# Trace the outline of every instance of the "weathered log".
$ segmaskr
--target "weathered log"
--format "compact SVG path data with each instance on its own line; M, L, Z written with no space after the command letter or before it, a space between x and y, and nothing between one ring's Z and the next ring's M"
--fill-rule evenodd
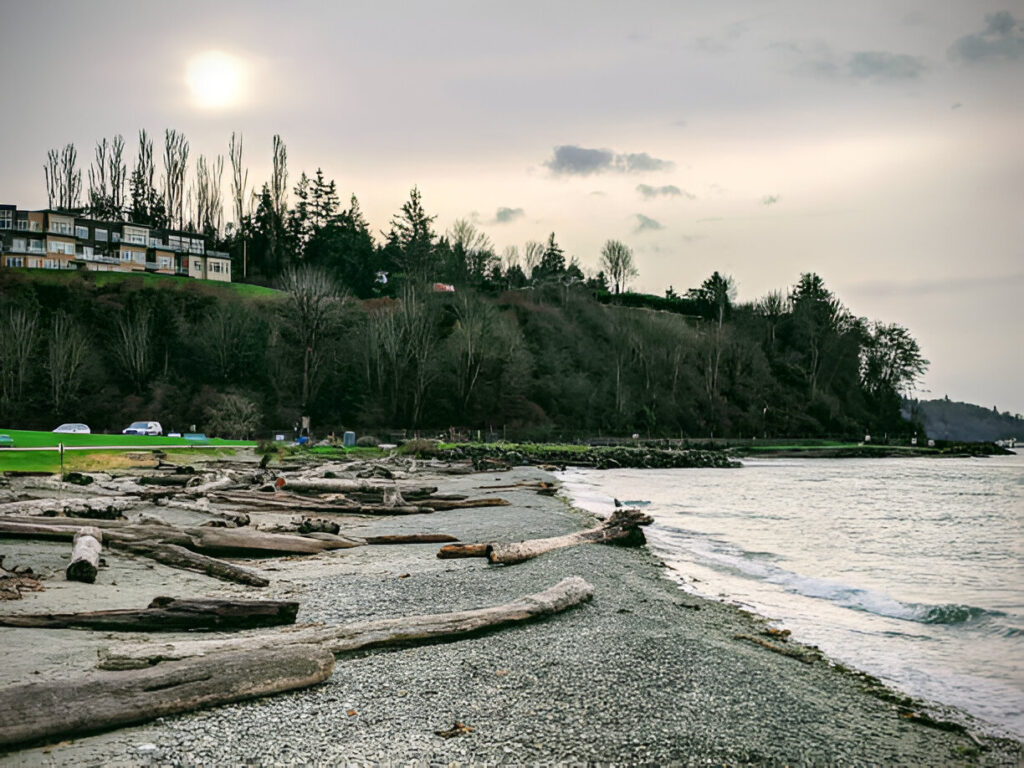
M99 666L105 669L128 669L146 667L167 660L181 659L232 650L243 652L266 648L284 648L294 644L322 646L336 654L376 647L406 645L456 638L561 612L591 599L594 588L580 577L570 577L545 590L501 605L464 611L375 620L332 627L303 627L274 632L244 635L226 639L185 641L165 644L151 643L118 647L101 651Z
M238 483L232 476L224 475L207 482L191 485L187 485L184 491L185 495L193 497L204 495L212 491L226 489L236 485Z
M323 533L339 534L340 526L336 521L327 520L322 518L312 518L306 517L301 520L297 527L298 532L305 534L316 532Z
M366 544L377 545L405 544L420 543L433 543L454 542L458 541L458 538L450 535L442 534L407 534L405 535L389 535L364 537Z
M0 516L6 517L14 515L43 516L65 515L69 516L112 520L122 517L122 513L131 509L139 504L140 500L121 497L96 496L88 497L29 499L7 503L0 505Z
M438 559L450 559L474 557L487 557L487 544L452 544L441 548L436 555Z
M285 648L269 648L248 652L215 654L201 659L159 665L155 667L124 672L96 672L69 680L41 681L11 686L0 690L4 704L0 709L0 747L7 748L43 741L54 741L121 726L145 722L157 717L308 687L326 680L333 671L334 657L328 650L308 646L292 645Z
M645 538L639 526L649 525L654 519L632 508L623 508L617 510L600 525L593 528L561 536L509 544L493 543L487 545L487 556L491 563L512 564L530 559L546 552L583 543L612 543L629 546L638 546L645 543Z
M170 475L144 476L137 479L139 484L144 485L171 486L185 487L191 479L192 481L192 476L185 474L172 474Z
M403 495L413 497L430 495L439 489L435 486L399 486L392 482L376 483L365 480L333 479L329 478L280 478L285 481L283 487L288 490L300 493L362 493L383 494L385 489L398 488Z
M99 557L102 547L102 535L99 529L94 527L85 527L78 530L73 539L72 559L65 571L66 580L94 583L99 567Z
M296 535L266 533L243 528L208 528L198 527L179 529L164 525L125 525L105 529L108 544L114 548L124 541L175 544L197 552L214 555L246 557L263 557L294 554L315 554L348 546L342 542L325 541ZM28 538L66 540L73 539L77 527L50 524L14 523L0 520L0 537Z
M442 500L433 497L420 501L411 501L410 503L415 506L419 505L428 506L436 511L480 507L488 507L507 506L511 503L504 499L495 497L478 499L454 500Z
M0 616L0 626L49 629L62 628L90 629L112 631L136 631L229 630L276 626L294 623L300 603L293 601L175 599L170 597L156 597L146 609L122 609L64 614L27 614Z
M177 568L196 571L218 579L258 587L269 586L269 580L255 572L229 562L197 553L176 544L163 544L128 541L123 541L118 544L120 549L149 558L166 565Z

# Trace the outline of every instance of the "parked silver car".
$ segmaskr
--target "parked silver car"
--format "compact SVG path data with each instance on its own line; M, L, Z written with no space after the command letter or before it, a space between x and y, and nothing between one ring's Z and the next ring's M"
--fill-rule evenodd
M122 434L137 435L162 435L163 431L160 423L155 421L137 421L131 423L128 427L122 430Z
M91 431L88 425L81 423L65 423L52 430L53 433L72 434L90 434Z

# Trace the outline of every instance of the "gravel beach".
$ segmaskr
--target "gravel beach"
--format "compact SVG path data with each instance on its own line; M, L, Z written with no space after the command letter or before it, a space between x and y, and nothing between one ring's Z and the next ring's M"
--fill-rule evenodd
M761 636L765 622L726 604L699 599L680 590L648 550L588 545L560 550L514 566L495 566L482 559L438 560L437 545L363 546L310 557L261 561L255 566L273 581L263 590L230 585L132 558L113 555L94 586L48 580L46 590L0 606L7 613L142 606L156 594L284 598L301 600L298 621L332 623L474 608L502 603L546 588L569 576L581 576L595 587L594 601L547 619L462 640L403 649L367 651L338 656L333 677L320 687L163 719L148 724L0 756L0 766L56 765L557 764L1020 765L1021 745L942 707L927 709L932 717L965 723L971 733L943 730L901 717L894 703L864 690L864 679L820 659L806 664L735 636ZM502 496L512 505L391 518L347 518L342 531L357 535L442 532L458 536L463 542L512 541L567 533L592 524L594 520L557 499L526 489L485 489L493 485L552 479L538 469L523 468L505 472L423 478L447 493ZM5 658L0 683L69 675L95 665L96 649L134 638L124 634L0 629ZM60 543L3 542L10 563L29 556L60 558L68 548ZM466 726L458 736L442 737L458 723Z

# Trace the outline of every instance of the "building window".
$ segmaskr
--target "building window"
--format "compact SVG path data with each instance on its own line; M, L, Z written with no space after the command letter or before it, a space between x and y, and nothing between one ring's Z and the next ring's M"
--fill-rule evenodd
M16 252L23 252L27 250L25 238L14 238L12 242L12 250Z
M0 211L0 229L11 229L13 225L13 210L5 209Z
M39 240L30 240L28 249L30 253L41 253L45 252L44 249L43 242Z
M106 242L108 239L108 231L105 229L94 229L94 239L97 241L101 241Z
M16 222L16 229L20 231L26 231L29 227L29 223L27 219L18 219Z
M132 252L129 250L121 250L120 253L120 261L131 261L132 257Z
M7 256L5 262L7 267L24 267L24 257L17 257Z
M193 260L193 269L197 271L202 271L202 264L201 260L196 259L198 260Z
M75 236L80 239L88 239L88 228L84 226L75 226Z
M60 269L60 261L53 259L45 259L43 262L43 268L48 269Z
M121 233L114 231L116 232L111 232L111 242L115 243L119 243L121 240Z
M94 256L94 248L91 246L82 246L82 257L88 259L92 259Z
M72 232L72 228L71 224L65 221L53 220L51 218L49 231L53 233L70 235Z

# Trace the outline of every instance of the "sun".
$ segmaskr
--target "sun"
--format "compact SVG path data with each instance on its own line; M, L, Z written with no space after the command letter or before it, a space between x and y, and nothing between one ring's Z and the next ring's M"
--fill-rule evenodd
M186 82L196 105L205 109L217 109L229 107L238 103L241 99L243 72L241 64L237 58L219 51L208 51L192 57L187 64Z

